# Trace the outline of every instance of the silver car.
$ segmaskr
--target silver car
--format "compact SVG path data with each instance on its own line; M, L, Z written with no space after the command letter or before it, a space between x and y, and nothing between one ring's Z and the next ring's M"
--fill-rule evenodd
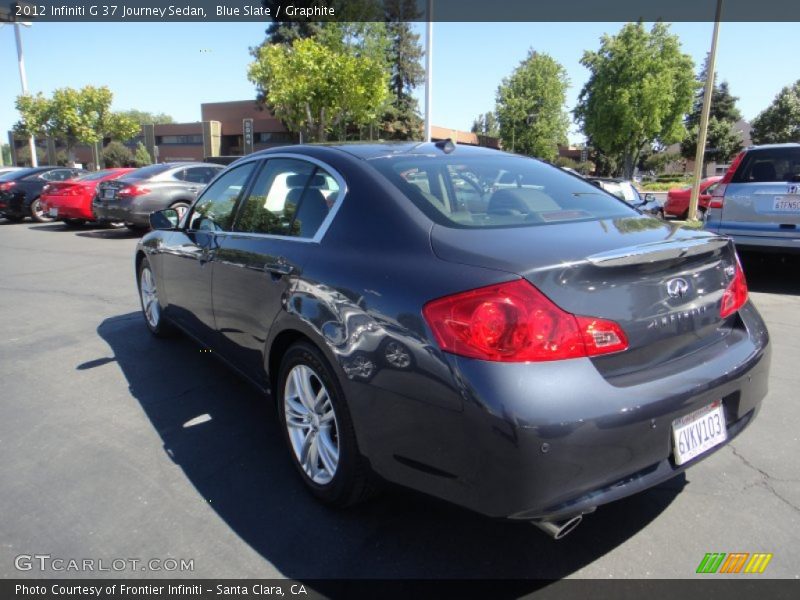
M800 251L800 143L779 144L749 147L738 155L718 186L713 192L706 215L705 229L732 237L739 248L770 249L780 251Z

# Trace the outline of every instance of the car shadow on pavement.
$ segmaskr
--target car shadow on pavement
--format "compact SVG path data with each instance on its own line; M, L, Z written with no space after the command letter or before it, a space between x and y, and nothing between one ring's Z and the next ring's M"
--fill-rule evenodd
M99 224L87 224L82 226L74 227L67 226L62 223L49 223L28 226L30 230L44 232L52 232L64 234L68 232L81 237L101 239L128 239L141 237L147 231L139 229L130 229L126 227L109 227Z
M739 251L743 266L749 290L755 292L782 294L800 295L800 279L797 275L800 264L800 254L787 255L783 254L747 252Z
M583 524L563 540L554 541L530 524L493 520L407 490L391 487L372 501L347 510L328 509L317 502L304 488L291 463L271 400L262 396L210 354L182 336L162 341L151 337L137 312L103 320L97 331L113 352L113 359L100 357L76 367L84 370L115 359L127 379L130 390L161 437L164 449L198 492L234 532L286 576L294 579L389 578L444 578L523 579L523 591L532 591L544 584L536 579L561 579L597 559L641 530L666 509L686 484L683 474L651 490L603 507L585 518Z

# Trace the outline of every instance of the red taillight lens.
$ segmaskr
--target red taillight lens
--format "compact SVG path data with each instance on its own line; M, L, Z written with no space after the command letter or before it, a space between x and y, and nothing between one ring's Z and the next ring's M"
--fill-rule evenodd
M723 319L734 313L742 307L748 301L748 289L744 273L740 262L737 255L736 260L734 278L728 286L723 294L720 311L720 315Z
M485 360L508 362L546 361L591 356L621 351L627 348L627 338L617 323L597 318L576 316L561 309L525 280L519 280L477 289L430 301L423 309L423 314L443 350L463 356Z
M8 191L16 185L16 182L10 181L12 182L8 182L0 183L0 191Z
M709 208L715 208L720 209L723 207L724 199L724 195L727 187L727 183L720 183L712 192L708 205Z
M137 196L147 194L150 190L146 188L135 185L131 185L120 188L117 193L118 196Z

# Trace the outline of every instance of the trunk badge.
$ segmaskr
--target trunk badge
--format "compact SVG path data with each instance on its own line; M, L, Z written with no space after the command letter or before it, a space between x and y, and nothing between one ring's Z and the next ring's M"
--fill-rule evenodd
M674 278L667 281L666 286L669 297L673 298L684 297L689 289L689 284L684 278Z

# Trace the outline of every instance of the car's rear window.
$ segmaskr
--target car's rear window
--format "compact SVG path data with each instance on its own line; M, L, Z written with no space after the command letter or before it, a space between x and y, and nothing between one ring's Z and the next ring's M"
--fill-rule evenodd
M120 178L120 181L146 179L160 174L172 168L175 165L165 164L153 164L155 165L146 166L131 172Z
M447 226L467 228L484 228L538 225L581 220L594 220L632 216L638 214L627 205L580 178L536 160L499 153L495 155L474 156L440 155L405 155L372 159L370 163L408 197L411 201L436 222Z
M763 183L772 182L781 182L800 181L800 147L788 147L784 148L767 148L748 151L732 178L732 182L737 183L759 182Z

